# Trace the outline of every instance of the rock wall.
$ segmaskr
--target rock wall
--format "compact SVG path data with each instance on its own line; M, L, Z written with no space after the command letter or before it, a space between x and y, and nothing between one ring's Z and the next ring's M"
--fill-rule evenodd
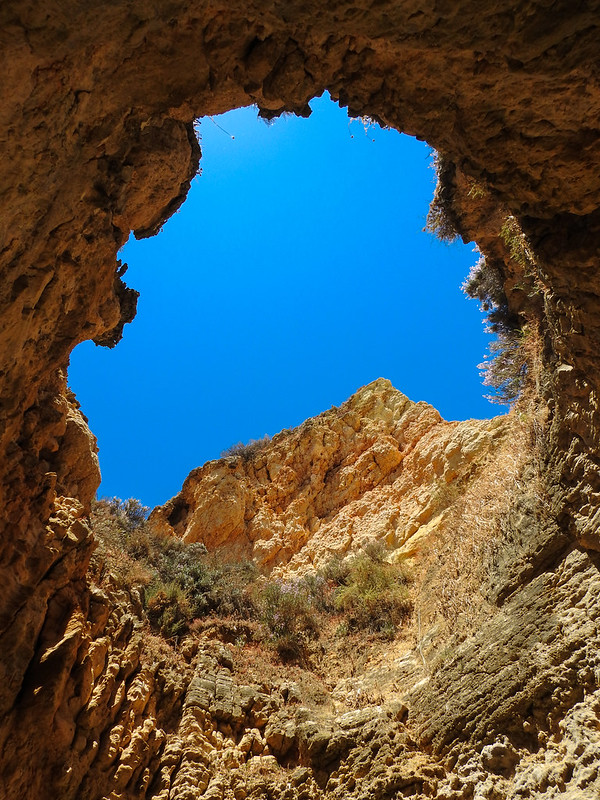
M163 531L256 558L265 570L285 575L323 565L331 554L350 554L372 541L385 543L390 557L413 556L415 609L411 633L395 645L380 643L381 656L328 682L328 702L315 707L292 692L283 700L276 692L258 704L270 711L257 723L252 710L257 690L238 686L231 656L207 670L205 654L198 661L182 729L211 744L200 769L202 793L219 796L329 797L494 798L590 797L600 789L600 759L598 683L598 558L580 547L556 521L546 484L547 450L537 437L541 411L535 402L507 418L487 422L445 423L430 406L412 403L382 379L360 390L343 405L273 439L192 471L179 495L152 514L151 521ZM196 785L184 757L179 776L163 787L164 797L179 797L180 785ZM213 742L215 721L225 738Z
M271 442L262 441L218 462L209 462L189 475L180 494L152 513L150 522L159 530L189 542L201 542L210 550L221 548L256 562L262 570L295 573L323 567L330 559L354 553L371 543L379 544L398 556L415 551L418 542L441 528L453 502L465 493L509 432L508 420L499 418L488 421L444 422L436 410L424 402L414 403L381 378L357 392L339 408L333 408L292 431L284 431Z
M542 572L559 593L556 632L577 624L578 602L594 620L593 578L599 526L598 393L598 209L599 167L597 46L599 5L529 0L500 9L496 3L427 1L226 3L124 0L107 3L52 2L39 6L18 0L5 0L0 11L1 61L4 90L1 109L0 328L0 581L0 753L4 796L54 797L142 796L144 791L109 759L95 773L91 754L86 778L68 769L76 741L90 754L95 740L86 725L107 737L116 718L113 701L100 702L93 724L85 721L89 687L88 653L98 635L86 572L93 543L85 519L98 479L93 440L65 385L71 348L88 337L112 346L134 313L135 295L124 286L116 252L130 234L151 236L184 199L201 155L191 127L195 117L255 103L267 118L287 109L307 115L307 102L326 88L348 108L425 139L455 165L457 178L483 185L492 214L513 214L534 257L526 268L504 255L510 302L542 309L541 392L550 414L543 430L543 501L515 497L515 516L505 524L506 543L491 597L504 604L524 583L543 590ZM489 215L466 213L478 204L457 192L457 214L466 209L465 230L488 251L502 251ZM448 747L448 732L463 728L464 711L419 727L425 746ZM580 694L559 703L566 732L592 725L594 704L578 709ZM581 652L587 676L595 671L585 641L568 636L568 652ZM506 715L478 727L479 744L502 728ZM115 695L119 709L129 694L125 665ZM574 558L586 580L578 586L566 577ZM415 780L381 788L382 795L426 784ZM466 656L461 669L481 675L476 657ZM523 277L535 285L535 299L517 288ZM532 637L520 641L526 653L537 646ZM586 677L582 684L591 698L595 683ZM488 630L501 649L503 632ZM559 651L552 657L565 664L571 656ZM109 633L118 642L118 624Z

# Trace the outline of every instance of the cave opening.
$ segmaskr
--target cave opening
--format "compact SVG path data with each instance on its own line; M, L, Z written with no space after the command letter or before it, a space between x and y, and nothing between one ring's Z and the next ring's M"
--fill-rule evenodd
M135 496L151 507L177 493L187 472L237 442L277 433L346 400L359 387L382 376L413 400L426 400L447 419L494 416L502 409L487 402L477 367L489 342L478 305L464 297L459 288L477 257L471 245L441 243L423 230L435 183L430 147L415 139L349 116L326 95L313 101L311 118L285 116L265 125L253 108L238 109L218 118L204 118L197 127L203 152L201 171L181 209L155 238L129 241L120 256L128 265L127 284L141 292L137 316L114 351L85 342L72 355L69 380L99 441L103 481L98 495Z

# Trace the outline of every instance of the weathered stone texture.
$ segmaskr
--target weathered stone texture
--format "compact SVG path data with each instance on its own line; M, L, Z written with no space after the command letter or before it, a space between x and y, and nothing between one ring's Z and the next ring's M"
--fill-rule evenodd
M93 544L84 518L98 481L94 442L66 390L65 376L72 347L87 338L113 345L136 300L123 286L115 254L131 233L150 236L184 199L200 157L192 126L195 117L255 103L266 117L287 109L306 115L308 101L326 88L355 114L367 114L430 142L456 166L457 183L474 180L485 189L487 213L461 220L486 251L502 261L511 303L520 313L534 307L543 336L539 389L550 414L543 428L543 498L528 516L538 547L511 558L509 544L490 595L505 604L486 630L503 642L534 652L533 622L540 627L539 647L557 662L535 680L527 663L494 661L503 676L489 718L476 714L464 729L479 749L475 762L466 757L446 783L417 750L414 770L401 768L398 753L411 747L402 736L382 761L365 756L330 792L362 796L517 797L585 796L594 786L596 692L592 678L594 556L574 549L561 561L572 542L598 550L600 480L597 355L599 351L598 284L600 163L598 61L599 2L525 0L506 6L472 0L208 3L201 0L30 3L6 0L0 9L0 64L4 90L0 113L0 272L0 585L0 754L4 797L151 797L161 737L139 710L117 723L118 712L147 690L130 682L138 667L132 626L98 621L94 615L104 603L91 600L86 571ZM512 706L505 692L520 678L523 693L563 715L563 728L550 723L546 766L515 742L481 740L511 727L510 713L521 714L525 696ZM233 796L317 797L323 786L302 769L288 774L273 756L247 768L246 788ZM451 713L434 715L419 735L448 749L470 702L487 683L487 666L467 641L455 661L472 670L469 691ZM526 269L514 263L497 237L504 214L512 213L525 234L533 257ZM555 703L549 684L562 678L583 681L573 696L561 688ZM507 609L524 616L516 639L500 622ZM489 777L496 767L509 773L515 760L533 767L520 777ZM222 798L232 787L213 776L205 796ZM113 638L114 666L100 657L102 635ZM381 464L401 450L388 439L381 443ZM158 704L176 694L159 685L148 691ZM557 609L530 594L550 588ZM454 672L445 666L434 678L441 688ZM507 526L507 542L523 541L523 535ZM372 775L363 790L352 774ZM96 688L101 696L92 717L88 716ZM190 796L183 782L174 797ZM568 571L577 564L583 584ZM488 777L473 778L482 763ZM390 480L396 466L381 470ZM527 596L539 618L528 613Z
M483 469L507 435L510 425L501 418L488 421L445 422L429 404L411 402L382 378L361 389L339 408L333 408L292 431L285 431L263 446L204 465L188 475L181 493L151 514L151 523L159 530L191 542L200 541L212 550L223 546L229 552L252 558L262 569L295 572L322 567L334 556L342 557L374 542L397 554L415 551L418 540L433 534L443 523L444 513Z

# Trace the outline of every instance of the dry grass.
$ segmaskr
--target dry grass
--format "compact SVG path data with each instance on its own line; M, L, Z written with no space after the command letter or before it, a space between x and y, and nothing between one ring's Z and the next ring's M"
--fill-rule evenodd
M514 408L509 416L507 433L489 461L479 467L476 475L448 509L434 541L427 550L421 570L422 582L415 594L416 619L424 631L437 622L446 630L441 639L450 634L463 638L477 626L483 618L494 613L496 608L483 596L482 587L486 582L489 555L500 543L502 521L516 496L524 491L535 491L536 487L528 483L527 488L522 485L523 470L534 458L536 446L533 440L540 424L539 419Z
M459 491L446 513L436 538L429 547L420 571L420 588L415 588L415 619L420 630L414 632L418 642L421 638L421 633L436 624L442 628L441 641L450 636L461 639L471 633L482 620L496 612L496 606L486 599L484 587L489 583L489 570L495 555L503 545L503 523L517 498L525 494L536 497L540 506L544 506L546 495L541 465L544 458L547 409L540 399L544 377L541 360L542 338L537 326L531 322L523 342L527 367L527 374L519 399L506 419L507 429L502 441L485 464L480 464L464 491Z

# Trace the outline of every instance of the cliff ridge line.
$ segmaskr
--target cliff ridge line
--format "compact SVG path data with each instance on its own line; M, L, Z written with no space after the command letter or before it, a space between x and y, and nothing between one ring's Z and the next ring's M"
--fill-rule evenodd
M185 481L180 494L152 512L149 522L162 532L178 536L187 542L202 542L210 551L222 547L229 553L254 560L262 570L284 573L318 569L333 557L343 557L375 542L396 556L415 548L415 540L432 530L445 511L457 486L470 480L506 435L507 425L503 418L481 421L445 422L433 407L423 402L414 403L384 379L379 379L358 390L348 401L290 430L218 460L192 471Z

